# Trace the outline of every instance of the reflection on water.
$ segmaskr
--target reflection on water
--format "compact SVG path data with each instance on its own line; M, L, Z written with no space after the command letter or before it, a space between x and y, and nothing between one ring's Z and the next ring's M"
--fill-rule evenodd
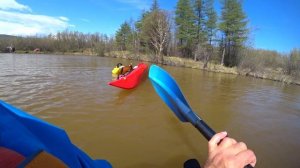
M191 158L198 158L202 164L205 160L207 151L207 142L198 132L195 128L188 124L181 123L156 94L150 83L146 78L135 90L125 90L106 85L112 79L111 70L119 61L126 65L133 61L109 58L82 56L31 55L0 54L0 99L12 104L34 115L63 128L67 131L73 142L95 158L101 158L108 159L116 167L128 168L137 167L149 168L158 167L182 168L183 162ZM213 128L217 131L227 130L231 136L245 142L256 152L258 159L257 167L299 167L300 163L298 155L296 151L300 150L300 138L297 134L300 129L300 86L287 86L277 82L237 76L206 72L193 69L163 66L178 82L191 107Z

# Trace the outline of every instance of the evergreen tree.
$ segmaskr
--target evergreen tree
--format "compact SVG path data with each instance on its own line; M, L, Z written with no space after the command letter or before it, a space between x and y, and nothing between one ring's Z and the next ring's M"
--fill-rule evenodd
M159 6L157 0L153 0L152 5L150 9L151 12L158 10L159 10Z
M243 47L245 41L246 41L248 33L246 17L242 9L242 2L239 0L223 0L222 2L223 4L221 20L220 26L219 24L220 29L224 35L224 40L225 42L223 48L223 52L222 60L225 61L220 63L224 65L232 67L237 65L239 61L238 54L239 50Z
M141 17L137 22L136 20L135 27L137 36L139 44L138 43L139 48L136 50L144 52L149 48L147 48L148 46L147 42L148 38L146 34L144 28L143 30L143 25L145 21L145 20L150 13L149 11L143 11L141 15Z
M193 53L194 51L194 58L195 62L198 58L202 59L205 54L204 55L206 41L205 22L205 11L204 0L194 0L193 3L195 18L196 32L195 47Z
M126 50L130 48L132 37L132 33L130 25L126 22L124 22L121 26L119 30L116 33L116 42L118 46L119 46L121 50Z
M206 0L204 5L205 5L204 9L205 17L206 17L205 22L205 31L206 39L208 44L206 48L206 51L204 65L203 67L206 68L209 61L213 54L214 47L212 43L213 43L216 34L217 28L217 15L214 8L214 0Z
M194 47L195 45L195 41L197 34L197 28L195 25L195 16L191 6L190 0L179 0L176 7L175 18L175 19L177 30L176 34L179 41L179 48L182 52L183 56L190 57L192 56Z
M195 18L195 22L197 27L197 35L196 39L197 43L203 43L205 40L205 30L204 32L205 26L205 10L204 1L202 0L195 0L194 5Z
M205 7L205 14L207 18L206 21L206 31L208 43L212 46L212 42L217 30L217 15L213 5L214 4L214 0L206 0Z

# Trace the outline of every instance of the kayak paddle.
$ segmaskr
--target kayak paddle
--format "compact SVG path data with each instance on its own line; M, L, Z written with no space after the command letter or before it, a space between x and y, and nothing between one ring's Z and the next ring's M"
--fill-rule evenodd
M151 65L149 73L149 77L151 81L154 88L158 94L171 109L182 122L189 122L195 126L202 134L207 140L210 140L215 133L197 114L193 112L183 95L175 80L164 70L156 65Z
M185 122L189 122L194 125L207 140L210 140L215 133L215 131L210 128L191 108L185 98L176 82L166 71L159 67L155 65L151 65L149 73L149 77L151 81L153 86L157 93L174 113L178 117L180 121ZM247 168L252 168L251 164L244 167Z

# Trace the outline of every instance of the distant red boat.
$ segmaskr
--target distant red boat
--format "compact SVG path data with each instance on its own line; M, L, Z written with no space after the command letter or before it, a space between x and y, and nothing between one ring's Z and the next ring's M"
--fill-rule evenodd
M134 88L140 83L144 73L146 72L148 67L147 64L143 63L139 63L128 75L120 77L119 79L112 81L108 83L109 85L125 89L132 89Z

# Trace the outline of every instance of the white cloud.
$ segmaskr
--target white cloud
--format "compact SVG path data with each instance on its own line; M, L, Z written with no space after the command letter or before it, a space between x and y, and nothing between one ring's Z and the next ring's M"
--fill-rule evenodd
M32 14L30 7L19 3L14 0L0 0L0 34L17 35L25 36L32 35L46 35L51 33L55 33L73 26L68 23L69 19L63 16L57 17L48 16L44 15Z
M147 0L116 0L119 2L130 5L134 7L142 10L147 9L149 8L150 4Z
M69 19L67 17L61 16L58 18L63 21L69 21Z
M31 11L30 7L28 7L28 6L17 3L15 0L0 0L0 9L5 10L12 10L27 11Z
M29 13L24 13L5 11L1 11L0 9L0 34L17 35L28 36L26 35L46 34L55 33L58 31L60 31L72 26L68 22L69 19L65 17L54 17L43 15L37 15Z

